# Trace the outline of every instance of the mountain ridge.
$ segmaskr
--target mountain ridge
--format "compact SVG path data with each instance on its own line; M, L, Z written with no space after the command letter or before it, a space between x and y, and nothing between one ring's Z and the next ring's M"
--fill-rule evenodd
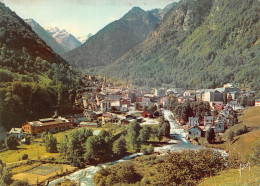
M74 36L66 31L65 29L60 29L57 27L49 27L45 29L47 30L47 32L64 48L65 52L65 53L74 49L80 46L81 46L82 43Z
M102 29L88 40L81 46L63 55L64 58L73 65L78 66L82 68L93 67L97 67L109 64L115 60L120 57L127 51L137 45L146 38L149 33L158 22L159 21L154 15L149 12L146 12L140 8L134 7L120 19L113 22L109 24Z
M225 2L218 1L194 0L191 1L181 0L178 5L167 14L156 28L149 35L143 42L128 52L115 62L101 70L101 74L118 80L122 80L140 86L160 86L164 85L189 88L193 87L202 88L209 88L223 85L228 82L236 82L236 84L253 86L257 91L260 84L259 79L259 73L256 69L260 70L257 61L259 61L259 53L255 52L259 49L259 30L255 29L259 26L259 14L256 13L259 8L259 2L253 0L237 3L233 0L229 0ZM252 4L256 5L253 8ZM251 68L249 64L253 65Z

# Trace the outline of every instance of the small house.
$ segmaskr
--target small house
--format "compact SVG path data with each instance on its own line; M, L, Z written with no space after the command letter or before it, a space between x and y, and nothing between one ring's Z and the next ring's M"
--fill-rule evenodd
M126 116L127 120L129 118L136 119L138 117L136 115L132 114L127 114Z
M19 139L22 139L24 136L24 132L22 128L12 128L9 133L9 135L11 135L15 136Z
M126 119L121 119L120 122L122 124L127 125L132 122L137 121L135 119L129 118L124 118Z
M112 122L116 120L116 118L113 114L109 113L104 113L102 116L102 122L109 121L107 122Z
M152 110L148 109L149 110L145 110L142 114L142 117L147 118L154 118L154 112Z
M217 120L215 124L215 133L223 133L225 130L225 126L223 121L221 120Z
M208 126L209 125L210 126L214 124L214 121L213 116L204 116L204 126Z
M85 121L86 120L86 116L85 118L84 114L74 114L76 115L72 115L67 117L65 116L64 118L68 119L70 121L74 124L78 125L81 121Z
M127 105L127 108L131 103L131 99L127 98L122 98L120 101L121 105Z
M197 126L199 126L199 118L197 117L189 117L189 121L188 126L192 127Z
M189 129L188 130L188 136L189 138L193 138L198 137L198 138L202 136L202 129L197 126L195 126Z
M260 107L260 99L256 99L255 102L255 106L258 107L256 106Z
M95 112L91 111L85 111L84 114L87 121L92 121L97 119L97 114Z

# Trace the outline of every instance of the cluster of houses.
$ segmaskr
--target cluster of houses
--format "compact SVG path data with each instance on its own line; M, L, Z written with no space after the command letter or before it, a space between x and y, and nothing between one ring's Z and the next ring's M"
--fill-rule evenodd
M83 79L85 82L91 81L93 82L91 86L86 88L82 91L82 96L84 111L82 114L71 115L41 119L24 123L21 128L13 128L8 134L17 136L20 139L24 137L24 133L29 133L35 135L40 134L45 131L48 132L53 132L62 131L76 127L98 127L106 122L110 122L116 124L128 124L134 120L140 123L144 121L144 118L157 118L163 114L159 111L152 111L151 109L147 109L142 112L140 117L131 113L131 109L149 108L152 105L160 106L166 108L169 95L174 95L180 103L188 100L209 102L211 107L221 112L215 121L213 116L205 116L201 125L198 118L190 118L186 128L189 137L201 137L205 135L205 131L210 127L214 129L216 133L221 133L225 131L225 126L228 121L228 117L231 110L235 110L243 108L239 104L237 100L240 96L246 94L232 84L225 84L222 88L194 90L186 90L181 88L169 89L167 90L162 88L158 89L141 89L118 86L114 86L107 84L105 79L101 84L92 76L88 76ZM1 135L7 132L0 126L0 137L5 138L7 135ZM255 106L260 106L260 100L255 100ZM229 99L229 104L225 105L227 101L226 99ZM252 92L247 92L245 93L249 94Z
M222 133L225 131L228 121L228 117L230 114L231 113L227 113L233 108L229 107L227 110L223 110L219 115L215 121L213 116L205 116L203 122L204 123L199 123L199 118L195 117L190 117L189 120L188 124L184 127L186 129L189 138L196 138L205 137L207 129L213 128L215 133Z
M187 130L188 136L189 138L193 138L197 137L197 138L201 137L205 137L206 132L209 128L213 128L216 134L217 133L224 133L227 127L230 123L229 116L232 115L232 114L234 110L234 103L230 102L231 103L226 104L222 110L220 112L218 116L214 121L214 116L205 116L201 125L199 122L199 118L195 117L190 117L187 126L185 126L186 132Z
M191 117L190 116L189 121L185 127L184 125L184 129L187 131L188 135L186 135L190 138L196 138L205 137L207 129L213 128L215 133L222 133L225 131L228 118L227 120L228 114L223 115L222 112L217 118L215 121L213 116L204 116L203 122L201 123L199 122L199 118L197 117Z
M236 101L240 97L246 95L244 96L254 95L255 91L243 91L236 87L235 86L234 84L229 83L224 85L224 86L220 88L210 89L190 90L185 90L180 88L176 89L169 89L166 91L168 96L169 95L173 95L177 98L178 102L184 102L187 100L195 101L200 101L209 102L211 107L219 111L223 110L225 105L226 104L228 100L235 100L234 105L233 105L235 110L244 108L238 105L240 104ZM260 100L256 100L255 104L257 107L258 103L260 106ZM162 98L162 99L163 104L166 99L167 98Z

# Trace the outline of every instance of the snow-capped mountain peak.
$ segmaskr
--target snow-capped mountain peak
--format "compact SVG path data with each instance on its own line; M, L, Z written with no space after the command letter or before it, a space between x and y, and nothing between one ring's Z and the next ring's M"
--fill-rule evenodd
M56 39L56 41L66 49L66 51L69 51L80 46L82 43L76 39L73 35L69 33L64 29L60 29L57 27L49 27L45 29Z

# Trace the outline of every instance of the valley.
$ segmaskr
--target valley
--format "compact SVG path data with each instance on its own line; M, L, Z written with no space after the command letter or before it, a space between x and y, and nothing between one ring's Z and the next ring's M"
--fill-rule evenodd
M23 4L8 0L0 3L0 185L18 186L23 185L186 185L258 185L260 181L259 175L260 123L260 83L259 32L260 2L256 0L204 0L154 1L149 4L142 1L123 3L113 3L109 1L85 2L73 1L62 4L54 1L47 5L43 0L36 1L29 6L27 0ZM31 11L33 6L41 9ZM29 11L23 11L26 4Z

